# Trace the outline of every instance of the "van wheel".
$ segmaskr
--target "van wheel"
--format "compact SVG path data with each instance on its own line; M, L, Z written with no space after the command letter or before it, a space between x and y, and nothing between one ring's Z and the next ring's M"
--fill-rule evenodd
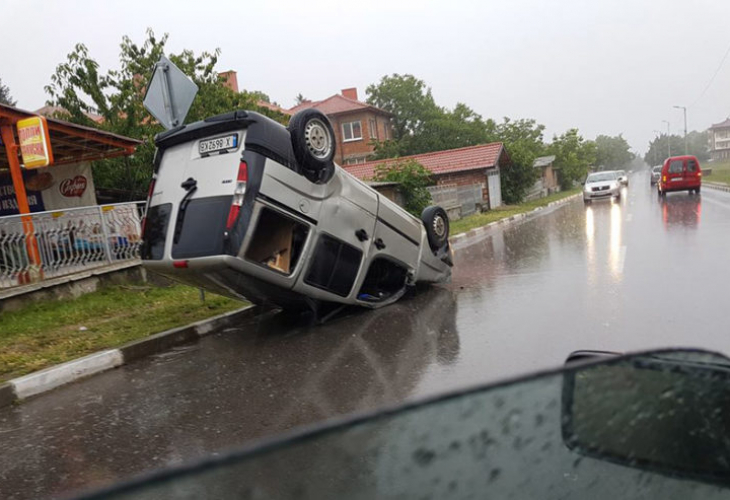
M432 250L436 251L444 246L448 242L449 230L449 223L448 216L445 210L438 206L429 206L422 212L421 219L425 227L429 244Z
M700 187L698 187L695 189L695 193L699 194L700 192Z
M304 175L313 182L318 183L328 182L334 172L335 138L332 126L327 118L321 111L314 109L306 109L297 113L291 118L288 128L291 138L294 155Z

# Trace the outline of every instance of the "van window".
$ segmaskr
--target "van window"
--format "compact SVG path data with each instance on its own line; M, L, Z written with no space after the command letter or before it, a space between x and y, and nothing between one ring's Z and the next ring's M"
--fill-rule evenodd
M684 161L682 160L672 160L669 166L668 173L682 173L683 171L683 167Z
M189 203L183 213L178 212L178 220L173 225L178 233L173 241L172 257L176 259L190 258L213 255L218 255L224 253L224 234L227 217L233 196L218 196L194 199Z
M691 159L689 160L688 161L688 171L691 172L696 172L697 170L697 163L695 160Z
M141 248L141 258L147 260L160 260L163 258L168 225L172 207L172 203L166 203L149 208L146 215L145 230L143 236L143 244Z

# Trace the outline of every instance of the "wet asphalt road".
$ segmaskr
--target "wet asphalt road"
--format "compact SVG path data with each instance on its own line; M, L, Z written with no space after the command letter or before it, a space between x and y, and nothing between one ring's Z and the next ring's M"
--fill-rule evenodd
M587 207L577 201L458 245L452 285L422 290L413 297L379 311L353 311L323 326L305 326L271 312L236 328L143 361L108 372L0 412L0 499L50 498L81 488L106 484L148 470L218 452L250 440L343 413L362 410L460 386L502 378L561 364L572 351L583 349L623 351L670 346L697 346L730 353L730 336L725 322L730 301L730 195L705 188L701 196L676 193L661 202L649 187L647 172L634 174L620 202L595 202Z

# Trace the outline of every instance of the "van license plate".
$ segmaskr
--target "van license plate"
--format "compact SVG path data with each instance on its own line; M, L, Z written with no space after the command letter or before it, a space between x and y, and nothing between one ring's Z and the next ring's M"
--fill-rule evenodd
M219 151L234 148L237 146L237 134L207 140L199 141L199 154L208 154Z

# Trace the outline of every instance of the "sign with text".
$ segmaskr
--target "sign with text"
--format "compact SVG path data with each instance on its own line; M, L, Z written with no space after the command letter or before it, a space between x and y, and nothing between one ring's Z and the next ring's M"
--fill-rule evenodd
M46 118L41 116L36 116L17 121L17 125L18 139L24 166L29 169L43 167L45 167L53 163L53 157Z
M11 176L6 173L0 176L0 217L19 214L17 200ZM28 185L32 186L34 181L37 176L35 172L23 172L23 178L26 185L26 193L31 213L45 211L45 206L41 191L32 189Z

